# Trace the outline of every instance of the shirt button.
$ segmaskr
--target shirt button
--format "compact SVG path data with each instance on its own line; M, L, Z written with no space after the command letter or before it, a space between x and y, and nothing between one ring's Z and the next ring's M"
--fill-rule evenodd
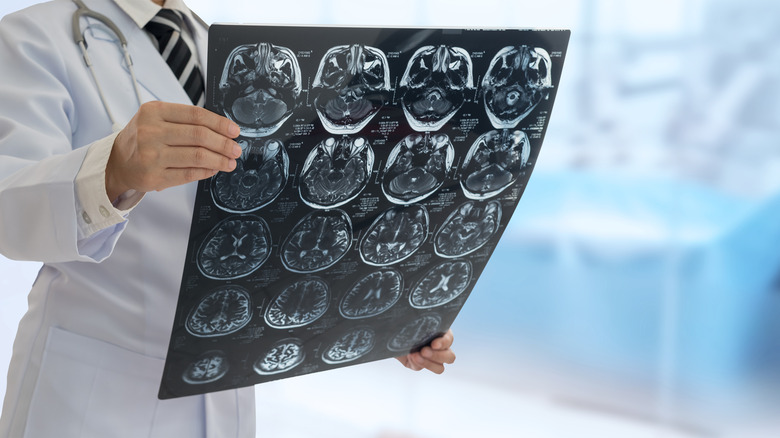
M102 205L99 207L99 211L101 215L105 218L107 218L110 216L110 212L103 206Z
M82 213L82 217L85 223L87 224L91 224L92 222L91 218L90 217L85 210Z

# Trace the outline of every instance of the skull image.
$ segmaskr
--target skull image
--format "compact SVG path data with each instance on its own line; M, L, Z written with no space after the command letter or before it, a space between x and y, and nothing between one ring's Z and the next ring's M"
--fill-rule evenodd
M464 159L460 183L465 195L471 199L481 200L495 196L514 183L527 166L531 151L530 143L526 134L522 130L491 130L478 138L472 146Z
M447 135L443 134L436 134L432 135L415 133L406 137L394 147L389 156L382 184L382 190L391 202L404 205L417 202L429 196L442 186L454 160L454 148Z
M344 204L357 197L367 184L371 175L374 159L374 153L366 139L362 137L353 138L345 135L340 138L330 137L321 142L310 152L304 165L299 190L301 197L305 203L315 208L333 208Z
M408 122L412 128L419 132L440 130L450 120L463 104L465 91L473 88L472 61L467 52L460 47L436 46L425 46L417 50L409 62L400 84L405 90L402 101L403 110Z
M384 53L379 49L359 44L335 46L326 53L321 62L313 84L314 105L318 115L326 130L334 134L353 134L359 132L383 106L388 97L390 85L390 75L388 62Z
M219 83L219 89L223 99L222 104L225 115L241 126L242 135L250 137L260 137L272 134L291 116L301 91L301 74L296 57L288 48L276 46L268 43L237 46L229 55Z
M512 129L524 118L544 99L548 96L548 91L552 87L551 68L551 61L548 53L542 48L533 48L526 46L510 46L504 48L497 53L491 62L482 84L486 112L493 126L498 129Z
M256 139L248 139L240 138L236 140L243 151L237 162L236 168L231 172L220 172L213 177L210 190L214 203L223 210L234 213L251 212L263 207L271 202L279 195L287 181L289 164L289 158L282 142L276 138Z

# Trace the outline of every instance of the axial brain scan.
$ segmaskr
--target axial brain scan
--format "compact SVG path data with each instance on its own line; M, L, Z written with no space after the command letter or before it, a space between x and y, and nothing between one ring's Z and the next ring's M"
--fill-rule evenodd
M532 48L528 46L508 46L499 51L493 59L483 80L482 85L486 112L493 126L498 129L510 129L515 127L519 121L525 117L544 99L548 96L548 91L552 87L551 66L551 60L547 51L541 48Z
M387 99L390 86L390 75L388 62L384 53L378 49L360 44L336 46L327 52L321 61L318 71L314 80L312 92L317 113L326 130L334 134L354 134L361 130L382 107Z
M225 353L218 350L212 350L204 353L188 366L182 375L182 379L189 384L203 384L213 382L220 379L227 373L229 366Z
M419 201L433 194L443 183L451 168L454 156L454 148L447 135L443 134L426 135L420 134L411 134L396 145L389 155L382 183L382 189L387 198L394 203L407 204Z
M362 137L350 137L346 135L338 139L330 137L321 142L309 154L304 164L299 191L301 197L306 204L316 208L333 208L344 204L355 198L366 186L372 171L374 159L374 153L368 141Z
M481 135L472 146L466 156L463 163L460 182L465 195L469 198L479 200L488 198L496 195L514 183L520 174L527 166L531 151L530 143L526 134L519 130L494 130Z
M375 334L372 329L364 327L359 327L343 335L328 347L322 356L322 360L328 364L337 364L355 360L365 355L371 351L374 346L375 340Z
M301 72L296 58L290 49L264 43L237 46L229 55L223 70L219 85L219 89L223 98L222 105L226 116L241 126L242 135L252 137L272 135L291 115L301 92Z
M439 333L439 328L441 323L441 319L438 315L430 314L418 318L405 326L395 335L388 341L387 348L392 351L409 351L418 346L422 342L429 340Z
M186 330L191 334L198 337L212 337L225 335L233 333L241 329L250 321L252 314L252 304L248 292L242 287L235 285L229 285L217 289L202 298L190 313L186 321Z
M429 214L423 205L412 205L408 207L396 207L386 211L380 215L368 229L360 245L360 254L365 263L376 266L387 266L401 261L410 256L421 247L427 236L429 225Z
M465 291L471 280L472 273L471 264L467 261L450 261L439 264L428 271L412 290L409 298L411 306L420 309L430 308L440 306L453 300Z
M474 201L468 201L458 207L445 221L436 234L434 241L435 250L438 255L449 258L462 256L470 253L480 248L494 236L499 227L501 219L501 207L498 201L493 200L485 204Z
M342 298L339 309L342 316L349 319L369 318L385 312L397 302L401 295L403 287L403 281L400 273L394 270L384 270L371 273L359 280Z
M265 320L268 325L274 328L283 329L299 327L309 324L322 316L328 308L330 295L329 289L326 283L320 279L312 278L307 278L297 281L289 286L276 296L265 312Z
M305 355L302 343L299 339L289 338L276 342L270 349L260 356L254 364L254 371L261 375L271 375L286 372L292 369L304 361Z
M324 269L333 265L345 255L351 245L352 233L352 227L350 219L344 211L338 209L330 210L314 211L303 218L292 230L281 248L282 262L289 271L304 273L315 272Z
M202 244L197 256L197 262L200 272L208 278L224 280L243 277L255 271L268 259L271 251L271 237L268 225L262 218L252 215L242 215L230 217L220 222L211 230Z
M231 172L219 172L212 179L211 190L212 198L215 204L224 210L235 213L242 213L254 211L272 202L282 190L288 178L289 158L282 142L275 139L251 139L241 138L237 140L243 151L241 157L236 160L238 166Z
M438 131L457 112L464 103L466 90L473 88L472 60L463 48L441 45L437 46L425 46L417 50L409 62L400 84L404 91L402 102L404 113L410 126L417 131Z

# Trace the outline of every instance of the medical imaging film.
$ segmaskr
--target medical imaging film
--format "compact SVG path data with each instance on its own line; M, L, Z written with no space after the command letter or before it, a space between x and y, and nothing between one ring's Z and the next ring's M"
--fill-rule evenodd
M234 172L221 172L198 183L189 241L159 397L165 399L235 388L403 355L418 350L446 331L460 312L517 207L539 155L559 82L570 35L564 30L388 28L215 25L210 28L206 108L237 122L242 131L236 140L243 150Z

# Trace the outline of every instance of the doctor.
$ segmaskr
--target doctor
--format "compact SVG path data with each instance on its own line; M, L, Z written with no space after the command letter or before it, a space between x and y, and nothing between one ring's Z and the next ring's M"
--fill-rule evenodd
M240 132L233 122L194 105L143 28L163 6L163 0L83 0L89 8L109 18L125 36L137 79L138 93L114 34L105 23L86 17L79 21L104 100L72 37L71 17L77 7L71 0L55 0L4 17L0 28L0 252L11 259L43 261L43 267L29 295L29 308L18 327L0 422L0 437L255 437L253 387L163 401L156 397L177 299L197 180L234 169L241 150L233 140ZM455 359L450 332L419 353L398 358L406 367L440 372ZM182 38L191 44L202 66L206 56L206 28L181 0L167 0L164 6L183 14Z

